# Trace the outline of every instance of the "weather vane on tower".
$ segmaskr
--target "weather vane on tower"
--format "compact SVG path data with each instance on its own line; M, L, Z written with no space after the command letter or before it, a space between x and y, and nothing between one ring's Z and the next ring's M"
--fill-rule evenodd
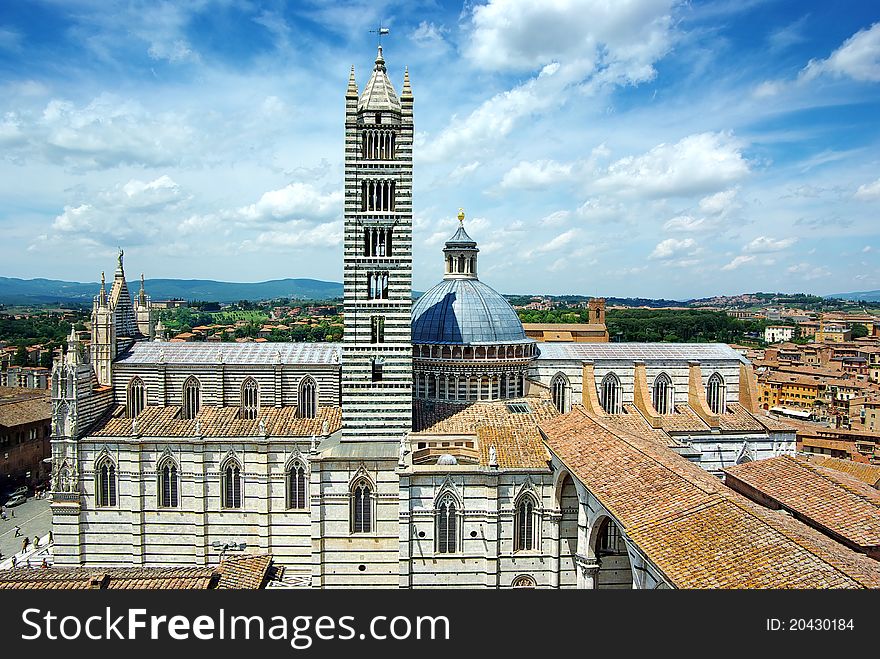
M381 26L381 21L379 25L376 30L371 30L368 32L377 34L378 41L378 45L381 46L381 36L389 34L389 28Z

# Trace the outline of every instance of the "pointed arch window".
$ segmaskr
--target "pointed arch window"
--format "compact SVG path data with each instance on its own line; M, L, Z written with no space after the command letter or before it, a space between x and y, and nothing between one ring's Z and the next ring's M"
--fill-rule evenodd
M536 528L535 521L535 500L530 496L523 496L518 503L516 508L514 536L515 544L515 551L524 551L531 550L536 548L535 534Z
M201 402L200 387L200 383L198 379L191 375L185 382L183 387L182 414L182 419L191 419L195 418L199 411Z
M259 385L254 379L249 377L243 383L241 389L241 400L240 415L242 419L252 420L257 418L259 407Z
M130 380L127 388L126 405L127 414L128 418L135 418L142 412L146 404L146 391L144 383L141 378L136 376Z
M179 476L177 467L173 460L169 458L161 463L158 472L158 482L159 506L163 508L175 508L179 506Z
M715 372L710 377L708 381L706 391L707 397L707 401L712 412L716 414L723 414L726 410L726 386L723 378L719 373Z
M232 509L237 509L242 507L241 472L240 464L234 459L227 462L222 471L222 500L223 508Z
M300 382L298 394L298 416L301 418L315 418L317 413L317 386L315 380L310 376L306 376Z
M603 379L601 384L600 391L601 397L600 401L603 409L606 413L613 414L618 414L622 411L621 388L620 380L615 373L608 373Z
M287 472L287 508L300 510L308 508L307 495L307 474L304 465L298 462L293 462Z
M436 549L437 553L453 553L457 551L457 539L458 517L456 501L454 497L450 494L446 494L440 500L437 506L436 519Z
M351 493L351 523L352 533L370 533L373 529L372 523L373 517L373 510L372 506L373 502L372 490L369 482L364 479L360 479L353 487Z
M107 457L101 459L96 467L96 505L99 507L115 507L117 504L117 493L116 470L114 463Z
M559 412L566 413L571 410L571 387L567 377L562 373L557 373L553 378L551 382L551 392L552 402Z
M663 415L674 413L674 393L672 381L669 375L665 373L662 373L655 378L652 393L652 402L654 407L658 414Z

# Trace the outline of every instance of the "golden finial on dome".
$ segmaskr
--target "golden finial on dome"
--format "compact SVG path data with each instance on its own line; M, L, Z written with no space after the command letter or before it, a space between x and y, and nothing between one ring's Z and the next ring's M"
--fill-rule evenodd
M463 221L465 217L465 214L463 208L460 208L459 211L458 216L457 216L460 223L461 224L463 224Z

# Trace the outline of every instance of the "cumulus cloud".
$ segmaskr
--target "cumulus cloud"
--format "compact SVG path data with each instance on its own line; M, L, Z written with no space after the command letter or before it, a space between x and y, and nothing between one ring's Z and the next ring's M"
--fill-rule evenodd
M282 252L288 252L306 248L323 247L334 247L340 244L343 238L343 224L341 220L314 225L302 220L296 220L286 223L280 228L261 233L253 240L247 240L242 243L242 251L259 251L268 250Z
M753 262L757 258L753 255L741 255L737 256L728 263L720 269L724 271L729 271L737 269L746 264Z
M787 267L787 273L803 280L809 281L823 278L831 275L831 271L826 266L818 266L804 262Z
M880 177L878 179L872 182L861 185L857 190L854 196L858 199L865 200L871 200L880 199ZM2 134L2 128L0 128L0 134Z
M551 160L538 160L533 162L522 161L504 174L500 187L504 189L536 189L545 188L563 182L572 180L576 169L572 163L561 163Z
M704 218L695 218L689 215L681 215L672 218L663 224L663 229L672 232L700 232L705 231L710 228L708 224Z
M697 246L696 242L693 238L678 239L670 238L662 241L656 245L649 258L654 259L661 259L665 260L695 253Z
M325 218L342 211L343 193L341 189L326 193L320 191L309 183L293 182L283 188L265 192L257 202L238 209L238 214L242 219L252 222L269 222L308 218Z
M607 2L603 0L557 0L551 3L540 0L491 0L487 4L474 6L471 15L471 31L464 52L479 68L517 70L535 70L550 62L586 57L596 62L598 66L630 82L639 82L654 77L653 63L670 49L673 37L671 12L677 2L673 0L633 0L629 2Z
M682 196L716 191L742 179L750 173L749 163L742 155L742 143L729 132L691 134L674 144L661 143L643 155L625 157L611 164L606 171L596 182L597 186L607 191L649 197Z
M789 247L796 242L796 238L791 237L789 238L775 239L764 236L759 236L744 246L743 251L749 253L757 254L758 253L768 253L781 251Z
M880 21L865 29L861 30L848 39L826 59L811 60L801 72L801 80L811 80L823 74L827 74L836 77L848 77L854 80L864 82L880 82Z

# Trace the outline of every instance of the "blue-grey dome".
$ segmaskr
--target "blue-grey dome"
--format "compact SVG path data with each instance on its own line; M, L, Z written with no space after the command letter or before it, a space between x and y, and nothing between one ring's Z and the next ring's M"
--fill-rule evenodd
M513 308L504 297L477 279L445 279L429 290L417 300L412 311L412 342L418 344L485 344L531 342L526 336L522 324Z

